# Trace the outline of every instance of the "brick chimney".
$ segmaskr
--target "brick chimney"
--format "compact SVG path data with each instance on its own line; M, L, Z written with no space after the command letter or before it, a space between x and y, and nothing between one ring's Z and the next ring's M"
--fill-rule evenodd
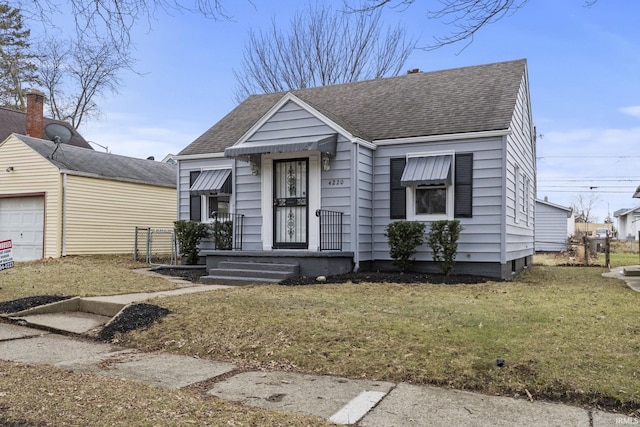
M26 96L27 100L26 119L26 134L32 137L42 139L44 138L44 120L43 116L44 110L44 95L38 89L31 89Z

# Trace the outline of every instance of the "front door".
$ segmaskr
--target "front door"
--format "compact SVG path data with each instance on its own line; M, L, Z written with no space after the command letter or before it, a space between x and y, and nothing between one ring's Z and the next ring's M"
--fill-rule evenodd
M274 161L274 184L273 189L274 199L273 203L274 209L273 217L274 221L274 248L287 249L308 249L308 170L309 162L307 158L301 159Z

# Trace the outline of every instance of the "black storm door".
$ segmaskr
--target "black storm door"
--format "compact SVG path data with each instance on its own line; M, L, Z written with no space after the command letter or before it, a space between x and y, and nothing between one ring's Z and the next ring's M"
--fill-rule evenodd
M273 191L274 199L273 203L274 209L273 213L274 225L274 248L285 249L308 249L308 159L274 161L274 170Z

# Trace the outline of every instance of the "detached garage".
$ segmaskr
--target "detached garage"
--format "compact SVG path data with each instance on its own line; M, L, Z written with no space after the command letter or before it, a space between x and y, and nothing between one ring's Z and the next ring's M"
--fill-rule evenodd
M535 200L535 252L559 252L566 251L568 238L574 234L575 230L575 223L573 215L573 210L570 208L551 203L546 198L543 200Z
M53 142L13 133L0 144L0 240L12 239L14 260L23 261L69 255L132 253L134 244L134 230L136 226L158 228L172 228L176 215L176 167L170 164L109 154L63 144L57 146Z

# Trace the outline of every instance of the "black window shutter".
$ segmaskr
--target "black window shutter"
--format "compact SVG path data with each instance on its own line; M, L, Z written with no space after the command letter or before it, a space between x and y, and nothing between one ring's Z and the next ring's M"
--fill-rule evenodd
M406 188L401 185L401 178L405 168L406 160L405 158L392 158L390 161L390 219L406 219Z
M197 195L190 195L190 221L201 221L201 196ZM191 187L200 174L200 171L191 171L190 173L189 186Z
M473 175L473 153L461 153L455 155L455 202L454 217L459 218L459 217L468 218L472 217Z

